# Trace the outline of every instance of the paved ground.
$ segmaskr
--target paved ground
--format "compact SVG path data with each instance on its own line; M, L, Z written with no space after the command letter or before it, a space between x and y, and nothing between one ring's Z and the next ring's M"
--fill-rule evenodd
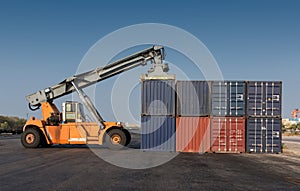
M299 156L290 152L281 154L202 154L180 154L168 163L157 167L144 170L131 170L117 167L106 162L96 156L89 148L79 147L58 147L38 149L25 149L20 145L19 136L0 136L0 191L11 190L300 190L300 160ZM99 148L98 149L105 150L105 148Z
M293 152L300 155L300 136L283 136L283 143L287 146L288 150L288 151Z

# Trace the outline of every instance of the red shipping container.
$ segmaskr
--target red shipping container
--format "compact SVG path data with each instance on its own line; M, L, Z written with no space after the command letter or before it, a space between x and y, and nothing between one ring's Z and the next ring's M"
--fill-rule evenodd
M183 152L196 152L200 153L209 152L210 150L210 118L208 117L177 117L176 120L176 151Z
M238 153L245 152L245 118L243 117L212 117L211 122L211 151L214 152L227 152Z

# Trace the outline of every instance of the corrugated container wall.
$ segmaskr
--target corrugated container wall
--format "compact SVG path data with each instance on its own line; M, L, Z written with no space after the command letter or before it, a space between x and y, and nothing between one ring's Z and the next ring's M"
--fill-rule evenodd
M200 153L209 152L210 148L210 118L208 117L177 117L176 120L176 151L183 152L196 152Z
M246 82L242 81L213 81L211 85L212 109L212 115L215 116L244 116L245 114L245 106L246 100L245 102L246 96L245 97L246 91Z
M175 80L144 80L146 81L142 81L142 91L141 95L142 109L142 115L170 115L175 116L175 84Z
M265 82L255 81L251 81L247 83L247 115L250 117L281 117L281 106L282 94L281 96L282 88L282 83L280 82Z
M245 152L245 117L212 117L211 122L211 151L214 152L225 152L236 153Z
M176 132L175 134L176 129L175 118L170 116L142 116L141 119L141 127L142 131L141 140L141 149L145 150L158 151L175 151L175 144Z
M281 118L259 118L255 117L257 118L248 118L247 121L247 142L246 144L247 148L247 152L262 153L280 153L281 151L282 134L281 133Z
M206 116L210 115L210 91L209 82L205 81L177 81L177 116Z

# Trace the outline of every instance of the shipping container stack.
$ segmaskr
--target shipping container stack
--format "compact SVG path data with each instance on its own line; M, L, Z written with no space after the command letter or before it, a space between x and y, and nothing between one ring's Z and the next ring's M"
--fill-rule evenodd
M210 120L209 116L210 112L210 102L211 104L209 82L203 81L177 81L176 86L177 95L177 99L176 124L176 151L181 152L193 152L202 153L210 151Z
M212 111L211 112L211 151L214 152L237 153L245 152L245 127L246 119L245 114L246 82L242 81L211 81L211 95L212 99L211 104Z
M281 122L282 88L282 82L272 82L252 81L247 83L247 143L246 141L247 152L260 153L281 153L281 142L282 138L281 131Z
M175 133L176 129L175 112L175 98L176 100L175 91L175 80L142 80L142 85L141 102L142 100L141 127L142 132L141 139L141 150L160 151L175 151Z

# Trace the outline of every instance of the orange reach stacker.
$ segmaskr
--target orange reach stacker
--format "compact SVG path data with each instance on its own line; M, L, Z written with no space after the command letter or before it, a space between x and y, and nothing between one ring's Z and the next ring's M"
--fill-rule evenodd
M97 144L101 145L105 143L109 148L121 148L129 144L131 139L131 135L125 128L124 122L107 122L103 120L96 108L89 98L82 89L96 83L111 77L138 66L147 64L151 60L152 67L148 72L147 77L164 76L166 78L171 77L166 73L168 70L168 65L163 63L164 57L164 47L160 46L154 46L152 47L119 60L109 64L84 73L67 78L58 84L39 91L33 94L26 96L30 110L36 110L41 108L42 112L42 120L32 116L26 123L23 128L23 133L21 137L21 141L24 147L29 148L43 147L55 144ZM94 122L88 122L81 103L73 101L68 101L62 104L62 112L59 111L53 101L58 98L72 93L76 91L85 107L89 112Z

